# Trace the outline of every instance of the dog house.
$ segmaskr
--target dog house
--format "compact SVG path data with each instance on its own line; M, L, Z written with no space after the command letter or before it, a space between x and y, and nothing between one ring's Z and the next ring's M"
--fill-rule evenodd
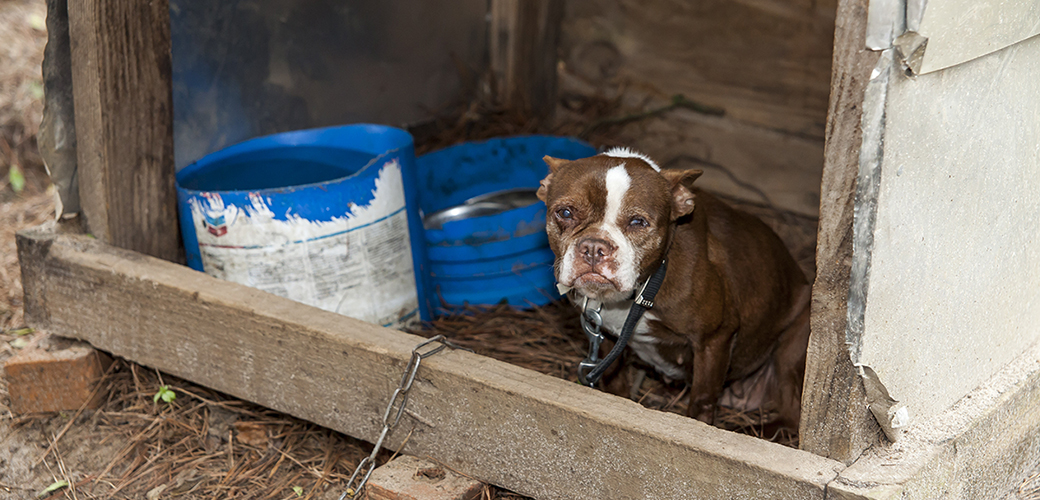
M979 0L787 0L672 2L521 0L409 2L227 2L202 15L180 0L141 2L87 0L68 3L65 33L63 2L50 2L50 75L60 70L62 35L71 40L70 78L51 80L70 87L73 105L48 97L52 112L74 120L78 185L83 217L24 232L17 238L31 326L88 341L100 349L365 440L379 435L381 414L418 337L329 313L190 270L181 264L173 173L181 159L266 130L361 119L399 122L414 119L417 102L387 101L415 91L416 84L393 79L394 64L428 75L420 104L435 105L467 82L444 77L453 60L491 67L507 95L533 110L548 109L567 92L608 92L619 78L627 83L617 98L647 103L680 94L727 111L716 117L682 110L628 132L630 143L670 166L704 166L709 189L762 199L793 217L818 218L812 321L798 450L719 429L471 353L453 350L424 361L406 414L388 446L431 457L483 480L538 498L996 498L1010 492L1040 461L1040 180L1040 42L1036 2ZM171 69L171 14L207 20L203 28L240 40L247 50L267 49L266 72L255 73L267 90L242 87L236 104L221 93L194 96L204 108L246 103L224 122L177 134L173 96L184 92ZM367 52L339 51L357 41L337 30L336 18L379 25L386 42ZM370 98L351 108L343 100L316 107L300 96L277 94L300 75L309 99L336 91L330 80ZM286 39L257 33L296 23L309 29ZM262 122L251 107L260 101L279 103ZM322 43L344 59L324 59L306 51ZM234 25L235 16L256 22L256 30ZM218 85L225 81L203 73L192 77ZM355 67L378 77L357 81ZM224 52L225 64L249 65ZM293 114L300 105L319 114Z

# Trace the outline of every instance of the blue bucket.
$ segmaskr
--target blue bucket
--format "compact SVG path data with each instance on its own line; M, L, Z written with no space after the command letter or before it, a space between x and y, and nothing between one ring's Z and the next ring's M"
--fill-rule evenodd
M545 230L546 207L541 201L487 215L447 221L424 230L429 268L428 294L430 303L441 307L435 310L438 314L452 311L465 304L484 305L505 302L518 306L543 305L559 297L554 288L555 279L552 268L555 257L549 246ZM420 190L420 207L427 216L461 206L492 193L536 189L549 170L542 159L545 155L566 159L579 159L596 154L596 149L583 142L572 138L545 136L523 136L460 144L421 156L416 161Z
M253 139L206 156L176 173L181 227L190 268L328 310L389 327L403 327L430 316L424 284L427 272L415 183L414 145L411 135L400 129L376 125L349 125L276 134Z

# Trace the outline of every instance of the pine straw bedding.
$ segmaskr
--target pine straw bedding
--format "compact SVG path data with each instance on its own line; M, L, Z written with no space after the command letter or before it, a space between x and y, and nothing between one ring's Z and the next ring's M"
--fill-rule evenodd
M75 485L75 498L153 499L159 498L206 499L250 498L259 500L338 499L355 467L371 450L371 445L308 422L213 391L126 361L117 360L102 381L100 391L107 396L100 409L70 415L31 415L15 418L9 423L7 435L18 432L47 436L33 473ZM487 485L481 499L521 499L525 497ZM0 493L38 493L24 487L29 481L19 484L0 482ZM177 394L172 402L155 401L155 395L163 385ZM40 499L74 498L71 488L62 488ZM377 458L381 465L392 458L393 450L383 450Z
M489 307L469 307L455 314L441 317L413 333L425 336L442 334L451 341L492 358L577 383L576 367L586 354L586 341L580 327L578 310L562 299L542 307L519 309L505 304ZM683 383L666 381L647 366L637 365L646 375L638 389L633 390L633 399L649 409L685 414L688 388ZM760 436L761 426L775 419L775 413L768 411L743 412L721 407L716 418L716 426L767 438L788 446L797 447L797 436L784 432L776 436ZM629 356L626 361L634 362Z

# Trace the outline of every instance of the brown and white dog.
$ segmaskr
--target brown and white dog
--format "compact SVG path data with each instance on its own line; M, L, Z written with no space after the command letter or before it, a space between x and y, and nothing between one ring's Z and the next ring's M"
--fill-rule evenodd
M752 378L760 380L780 412L779 425L797 430L808 333L810 287L804 275L778 236L756 217L737 211L693 185L701 170L662 170L647 156L618 147L598 156L572 161L544 157L551 170L538 189L538 197L547 204L547 231L551 247L556 255L555 274L562 289L570 288L569 299L580 307L585 298L602 304L603 330L618 335L637 291L667 256L667 274L652 306L639 321L629 344L635 354L670 379L683 380L692 387L687 415L712 424L726 385L738 386ZM757 407L761 400L744 404Z

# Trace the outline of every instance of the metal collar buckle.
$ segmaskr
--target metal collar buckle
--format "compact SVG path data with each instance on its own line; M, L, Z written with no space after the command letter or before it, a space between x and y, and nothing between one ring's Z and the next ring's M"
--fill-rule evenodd
M646 299L643 294L653 277L651 274L643 284L633 302L647 309L652 309L654 305L653 300Z

